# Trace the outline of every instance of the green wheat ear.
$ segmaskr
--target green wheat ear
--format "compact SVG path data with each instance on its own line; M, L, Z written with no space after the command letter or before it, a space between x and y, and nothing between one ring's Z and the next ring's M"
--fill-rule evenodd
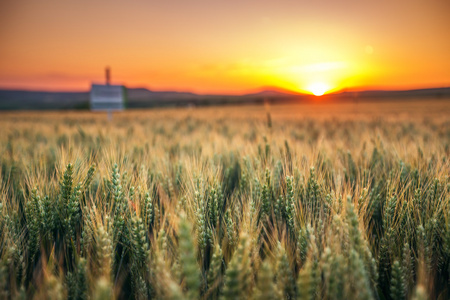
M255 291L253 295L253 300L266 300L279 299L283 298L282 291L278 290L274 282L274 273L270 263L266 259L263 263L258 273L258 278Z
M201 257L203 254L207 245L208 239L208 231L206 219L206 210L204 198L197 190L195 193L195 203L197 203L198 207L196 214L197 219L196 220L197 242L197 243Z
M31 199L27 202L26 206L25 213L27 220L28 238L28 242L29 256L31 257L30 262L33 264L37 253L39 249L40 239L40 226L42 222L40 218L39 208L39 204L41 200L37 193L36 189L33 189L31 193Z
M355 287L356 293L355 297L362 299L374 299L373 294L371 290L370 282L370 278L362 260L357 252L353 248L350 252L349 263L350 263L351 275L352 280Z
M196 258L197 257L194 244L192 237L192 228L189 222L184 218L180 221L179 228L179 249L180 261L182 269L182 273L188 291L187 294L188 299L199 299L199 295L201 283L200 270Z
M100 276L104 276L105 278L109 278L111 274L112 260L113 249L111 239L108 233L103 226L100 225L97 229L96 234L96 252L98 267L98 272Z
M73 179L73 166L70 162L66 167L66 169L64 173L62 182L60 184L60 190L61 188L60 195L60 200L62 205L66 205L68 201L72 191Z
M241 238L240 243L231 260L228 265L225 275L225 279L224 288L222 292L222 299L244 299L248 297L248 293L250 286L251 276L250 261L247 236L243 235Z
M405 293L407 297L409 292L411 288L414 284L414 273L415 275L414 266L414 257L412 256L410 247L408 243L405 243L402 250L402 267L404 272L405 280Z
M88 294L86 262L85 258L80 258L75 271L74 272L70 272L66 275L66 279L67 299L79 299L81 300L88 299Z
M279 288L283 295L284 299L291 299L295 297L295 279L290 265L288 259L286 252L278 241L278 247L277 270L277 280Z
M223 257L222 250L218 244L213 247L215 247L214 253L212 257L211 262L209 269L207 278L208 282L209 292L211 295L210 299L217 299L218 291L220 291L221 286L222 282L222 275Z
M302 269L301 269L297 279L297 295L298 295L297 299L302 300L310 300L314 299L314 295L315 291L314 292L313 275L313 269L310 261L308 261L304 264Z
M390 294L392 299L395 300L400 300L405 298L405 285L404 281L405 281L404 271L401 266L399 262L395 260L392 267L392 271L390 289Z
M86 176L83 184L84 190L88 190L89 187L93 179L96 168L95 164L92 164L89 169Z
M135 288L134 294L137 299L143 299L147 298L148 293L147 292L148 289L146 280L143 278L147 278L147 267L150 262L150 255L149 244L147 240L147 237L143 222L141 218L134 215L131 219L131 226L129 238L131 249L131 262L130 271L133 284Z
M287 176L286 179L286 193L285 212L287 221L288 229L292 235L295 231L295 217L294 219L295 211L295 198L294 196L295 190L292 176Z
M70 205L72 192L73 180L73 165L69 163L66 167L66 169L63 175L62 181L60 183L60 192L58 202L58 214L57 214L60 227L67 236L66 239L70 237L69 232L69 216L70 212L68 212L68 205ZM74 195L77 197L79 195Z

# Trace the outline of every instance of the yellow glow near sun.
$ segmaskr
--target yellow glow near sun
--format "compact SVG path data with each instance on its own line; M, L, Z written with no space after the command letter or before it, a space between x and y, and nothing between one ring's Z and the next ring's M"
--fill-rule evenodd
M310 84L307 89L309 91L316 96L321 96L330 90L330 86L322 82L316 82L311 84Z

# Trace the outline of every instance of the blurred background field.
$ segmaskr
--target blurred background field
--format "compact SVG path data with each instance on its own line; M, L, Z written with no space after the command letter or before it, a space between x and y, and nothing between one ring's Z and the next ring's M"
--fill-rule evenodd
M449 297L450 253L450 101L443 99L404 99L397 101L373 101L336 103L319 101L298 104L221 106L196 108L165 108L117 112L110 123L105 114L82 111L44 111L0 112L0 155L1 159L0 198L0 294L5 298L20 297L86 299L220 299L445 299Z

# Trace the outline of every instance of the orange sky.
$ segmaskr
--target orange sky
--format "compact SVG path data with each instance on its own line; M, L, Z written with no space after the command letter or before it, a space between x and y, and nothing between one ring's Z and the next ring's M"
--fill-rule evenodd
M142 86L155 90L174 90L204 93L227 93L234 94L255 91L264 86L273 86L300 91L311 91L312 86L324 86L328 89L357 88L376 88L395 89L450 86L450 0L385 0L369 1L357 0L335 1L330 0L312 1L290 0L267 1L261 0L192 0L188 1L174 0L154 1L146 0L120 1L2 0L0 4L0 88L40 90L88 90L92 81L104 82L104 66L111 66L113 83L122 83L130 87Z

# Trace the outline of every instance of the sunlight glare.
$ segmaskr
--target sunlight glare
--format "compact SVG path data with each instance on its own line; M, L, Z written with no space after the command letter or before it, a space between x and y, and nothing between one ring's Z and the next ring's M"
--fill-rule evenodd
M331 89L330 88L327 84L320 82L314 82L316 83L312 83L308 88L309 91L316 96L321 96Z

